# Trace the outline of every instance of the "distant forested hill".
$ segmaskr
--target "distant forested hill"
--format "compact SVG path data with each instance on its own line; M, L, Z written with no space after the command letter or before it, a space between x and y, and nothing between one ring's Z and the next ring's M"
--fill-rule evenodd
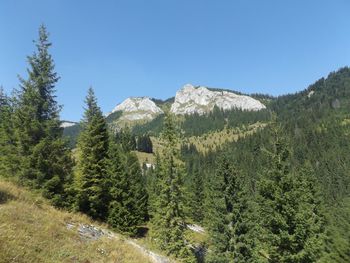
M309 163L314 170L321 189L322 197L324 201L327 221L327 232L328 236L326 252L321 262L350 262L350 136L350 69L346 67L329 74L329 77L320 79L303 91L271 100L268 109L275 114L278 124L282 127L284 135L287 140L292 152L292 166L294 170L300 169L305 163ZM194 171L193 167L197 167L196 172L207 177L213 175L219 156L225 153L243 175L252 195L256 196L257 186L257 181L267 165L268 161L266 153L270 151L272 136L268 129L261 129L252 135L227 144L221 151L200 155L193 146L182 147L182 154L187 163L187 170L190 175L189 178L193 178Z
M186 137L193 136L199 136L211 132L220 131L226 128L233 128L245 126L259 122L267 122L271 117L271 112L269 109L257 111L247 111L235 109L225 111L215 107L213 111L207 114L203 115L196 114L178 117L182 131ZM146 134L149 134L153 136L159 136L163 127L164 115L160 115L148 122L131 126L131 131L134 135L138 136ZM79 124L72 126L64 129L64 135L68 137L71 146L74 147L78 136L81 129ZM107 122L112 128L114 122L121 116L120 112L116 112L106 117Z

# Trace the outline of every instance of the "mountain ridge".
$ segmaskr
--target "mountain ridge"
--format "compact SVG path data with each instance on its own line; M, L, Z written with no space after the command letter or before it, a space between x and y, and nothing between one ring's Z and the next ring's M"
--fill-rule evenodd
M122 112L120 119L121 120L137 121L138 120L151 120L158 115L164 113L162 109L161 109L148 97L129 97L115 107L110 114L107 115L107 116L115 112L120 111Z
M211 112L215 106L216 106L224 110L235 108L246 110L254 110L266 109L265 105L257 99L239 92L226 89L211 88L204 86L194 86L191 84L186 84L176 92L176 96L164 100L145 96L141 97L129 97L120 103L116 105L112 111L106 114L107 117L112 114L118 111L123 112L119 118L121 120L137 121L142 120L153 120L154 118L168 110L175 114L181 115L188 114L188 115L196 113L203 114ZM191 102L190 108L186 107L183 109L182 101Z
M252 111L258 111L267 107L259 101L249 96L237 94L233 92L224 90L220 91L213 91L204 86L200 86L196 87L191 84L187 84L176 93L175 100L171 107L170 111L177 115L190 115L196 113L200 114L204 114L212 111L215 106L223 110L230 110L234 108L243 110Z
M260 99L259 96L249 96L237 91L200 86L194 86L190 84L186 84L194 93L194 95L199 102L198 104L192 104L193 107L189 111L186 107L182 110L180 105L175 108L180 110L178 113L173 106L176 105L176 96L164 100L155 98L151 98L147 96L139 97L129 97L114 107L112 111L106 114L106 121L115 131L126 126L133 126L150 124L154 121L158 123L162 121L164 112L172 112L176 115L188 115L188 116L197 114L204 115L209 114L214 111L215 107L221 108L223 110L228 110L239 109L255 111L257 110L266 109L266 107L262 102L266 103L266 96ZM69 139L71 146L76 144L78 135L81 130L81 123L65 121L61 124L64 129L64 133ZM200 96L196 92L198 88L205 91L207 97L205 102L201 101ZM237 105L234 101L225 100L225 96L243 99L241 104ZM244 104L248 97L248 102L254 102L254 104L259 106L256 108L246 107ZM218 93L222 94L220 99L219 97L219 102L215 101ZM177 91L178 94L186 85ZM177 99L179 100L179 95ZM191 96L189 98L191 101Z

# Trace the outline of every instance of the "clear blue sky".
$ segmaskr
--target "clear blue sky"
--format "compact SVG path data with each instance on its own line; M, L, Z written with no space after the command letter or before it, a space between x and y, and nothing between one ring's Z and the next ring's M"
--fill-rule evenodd
M90 85L94 87L100 104L104 112L108 112L117 104L129 96L148 96L165 99L174 95L177 89L187 83L232 89L248 93L256 92L277 95L302 90L317 79L345 65L350 65L350 0L191 0L51 0L0 0L0 84L8 91L18 86L17 74L26 76L26 55L32 54L34 47L32 40L36 39L38 27L42 23L47 25L53 43L52 52L56 65L56 69L61 78L57 86L59 103L63 104L62 119L79 120L83 111L83 102L87 89Z

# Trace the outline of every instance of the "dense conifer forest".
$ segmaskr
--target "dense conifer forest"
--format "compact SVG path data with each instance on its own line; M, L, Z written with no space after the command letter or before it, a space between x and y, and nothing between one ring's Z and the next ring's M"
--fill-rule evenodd
M55 84L60 80L50 50L51 45L46 27L41 25L34 53L28 57L28 76L19 78L20 87L10 95L0 88L0 180L9 180L35 191L40 191L53 205L62 209L84 213L93 219L104 222L117 232L136 238L147 236L150 243L164 254L181 262L325 262L350 262L350 69L346 67L331 73L299 93L278 97L257 94L252 96L265 102L267 109L253 112L238 110L224 111L216 107L210 114L201 115L195 114L179 118L167 112L147 123L115 130L110 124L121 116L118 112L107 118L103 115L93 89L89 87L85 100L84 115L78 126L62 131L60 116L61 106L57 104ZM251 134L226 143L217 149L202 153L193 144L185 142L184 138L229 129L245 130L247 126L258 122L267 124ZM195 244L187 233L189 224L201 225L205 230L205 238ZM139 161L135 152L154 154L156 160L153 166L145 167ZM160 145L155 149L151 137L157 137ZM154 100L158 103L168 104L171 100L163 102Z

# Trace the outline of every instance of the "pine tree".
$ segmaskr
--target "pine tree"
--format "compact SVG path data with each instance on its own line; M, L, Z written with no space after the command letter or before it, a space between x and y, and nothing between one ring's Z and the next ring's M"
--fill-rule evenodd
M189 213L190 217L196 222L201 224L204 218L204 202L205 198L204 191L204 174L200 171L198 161L193 164L191 175L189 186L187 191L189 194L188 193Z
M109 192L108 185L108 157L109 135L107 129L107 125L101 110L97 105L97 101L92 88L89 88L87 97L85 102L87 106L82 123L83 129L79 137L78 146L78 150L80 154L78 162L77 191L77 209L80 211L85 213L94 218L105 219L107 215L108 209Z
M134 194L132 196L134 204L134 211L135 215L138 219L139 223L144 223L148 216L148 196L145 185L145 180L143 177L141 167L138 159L135 153L131 152L126 154L126 169L125 167L127 178L129 178L129 182L130 192Z
M237 172L235 167L230 162L225 154L220 159L215 174L209 178L208 188L206 202L207 209L206 220L206 224L208 228L211 241L210 252L208 256L207 262L253 262L253 253L252 222L250 217L251 213L248 201L248 197L242 179Z
M323 217L320 211L320 204L317 198L317 191L314 185L315 181L311 180L312 176L311 170L292 171L290 161L291 160L289 148L285 140L281 135L281 129L274 123L272 129L274 140L272 150L268 152L269 158L269 165L262 177L259 183L259 200L260 220L261 224L259 252L260 256L260 260L271 262L315 262L321 255L320 251L323 243Z
M39 143L42 138L49 137L57 138L61 136L62 131L60 128L59 114L60 108L55 99L55 85L59 79L54 69L54 61L49 53L49 49L52 44L48 41L48 34L44 25L39 28L39 38L36 44L37 51L32 56L28 56L29 67L27 70L29 75L27 80L20 78L21 84L21 88L19 96L19 107L17 115L20 148L23 155L26 156L30 155L34 146Z
M18 161L16 149L16 139L14 135L14 130L13 115L14 108L13 104L10 99L5 93L2 87L0 87L0 175L7 177L12 177L16 175L18 171Z
M229 215L230 227L230 237L229 250L232 251L233 257L233 261L239 263L255 263L255 257L254 252L256 244L255 240L256 238L256 226L254 197L249 193L240 174L233 168L232 177L227 183L227 190L231 205L229 207L231 211Z
M150 217L151 219L155 213L156 215L157 209L157 201L159 197L160 191L159 184L160 166L154 165L151 169L147 169L146 172L146 187L148 195L148 213ZM155 159L155 164L159 164L161 162L160 159L159 153L156 153Z
M325 229L324 205L321 197L319 185L314 171L311 165L307 161L294 176L296 177L296 194L299 198L299 205L296 216L295 241L298 245L299 249L296 249L296 253L293 257L293 260L297 262L315 262L320 258L325 249L324 248L326 238Z
M153 206L155 210L152 216L152 235L160 247L170 254L180 258L186 258L187 261L194 261L194 258L186 245L184 234L186 226L184 218L183 205L184 201L183 190L183 174L184 170L181 164L179 163L177 145L178 139L174 119L171 115L167 115L164 122L164 129L162 134L162 138L164 143L164 149L156 164L156 180L159 191Z
M142 152L151 153L153 152L153 145L149 135L142 135L137 138L137 150Z
M55 93L55 85L59 78L54 70L54 62L49 52L51 44L48 39L48 34L44 25L39 28L39 38L36 44L37 51L32 56L28 56L28 79L20 78L21 84L21 88L18 95L15 116L15 127L18 143L18 150L21 160L21 167L20 178L36 188L43 188L45 196L51 198L56 205L64 205L66 196L65 190L65 186L70 184L71 180L71 170L73 165L69 151L63 138L63 130L60 126L59 112L61 108L57 103Z
M226 188L225 181L230 175L231 171L227 167L226 159L221 159L216 171L208 180L206 196L206 210L205 224L209 231L211 251L207 258L206 262L229 262L229 259L232 258L232 254L229 249L230 234L228 209Z
M130 152L122 153L122 148L115 143L111 143L110 152L110 195L111 201L109 209L108 222L112 227L124 233L134 236L136 235L140 224L144 223L147 216L147 194L144 182L143 181L140 165L135 154Z
M64 207L71 207L74 193L72 187L73 179L71 169L72 171L73 165L70 150L67 146L67 142L62 139L51 140L50 138L43 139L34 147L32 155L30 157L30 165L38 170L35 181L37 186L43 190L43 196L51 200L55 206Z
M127 126L125 127L116 133L116 142L121 144L123 151L127 152L129 151L136 150L136 139L134 135L131 132L130 128Z

